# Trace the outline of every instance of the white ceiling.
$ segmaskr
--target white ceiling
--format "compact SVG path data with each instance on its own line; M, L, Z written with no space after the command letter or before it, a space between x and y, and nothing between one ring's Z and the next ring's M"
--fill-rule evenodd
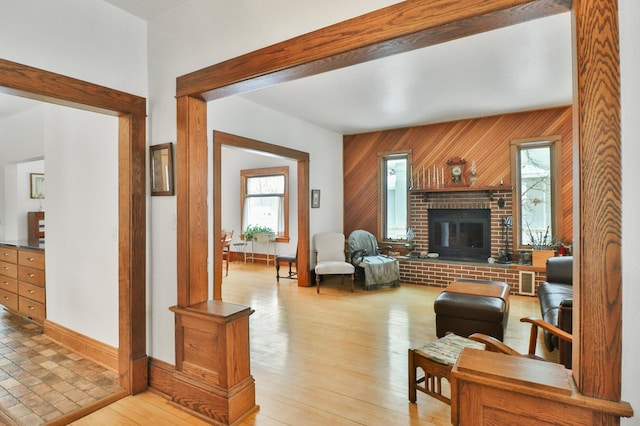
M571 104L572 90L570 15L566 13L489 32L299 80L240 95L244 98L343 134L348 134L528 110ZM189 0L104 0L144 19L149 19ZM10 111L6 95L0 98L0 115Z

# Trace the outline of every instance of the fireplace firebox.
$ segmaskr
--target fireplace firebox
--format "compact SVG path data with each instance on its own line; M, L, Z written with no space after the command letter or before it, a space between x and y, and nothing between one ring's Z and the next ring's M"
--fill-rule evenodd
M428 213L429 233L429 252L439 253L441 259L450 260L473 261L485 261L491 254L491 228L490 223L491 209L430 209Z

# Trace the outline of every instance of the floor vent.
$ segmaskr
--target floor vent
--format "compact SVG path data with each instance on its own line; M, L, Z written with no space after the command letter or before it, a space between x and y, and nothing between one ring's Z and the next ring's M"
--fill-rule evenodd
M526 295L535 295L535 272L531 271L519 271L519 293Z

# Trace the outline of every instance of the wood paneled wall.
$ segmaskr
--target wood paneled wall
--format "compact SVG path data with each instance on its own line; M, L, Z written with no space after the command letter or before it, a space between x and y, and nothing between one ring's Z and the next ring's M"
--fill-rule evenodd
M355 229L365 229L377 235L379 193L378 195L378 153L411 150L414 175L424 167L444 167L447 174L447 159L458 156L470 162L475 160L477 172L476 186L498 186L501 179L506 187L512 186L511 177L510 141L518 139L559 135L561 139L560 207L559 212L563 234L557 236L565 242L573 240L572 223L573 219L572 148L572 107L562 107L549 109L501 115L421 126L345 136L343 144L344 168L344 231L346 236ZM465 171L468 180L469 167Z

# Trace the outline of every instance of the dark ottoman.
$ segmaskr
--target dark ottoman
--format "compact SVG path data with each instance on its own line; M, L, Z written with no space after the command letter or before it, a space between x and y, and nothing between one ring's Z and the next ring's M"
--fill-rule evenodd
M436 299L434 303L434 308L436 315L436 333L439 338L444 336L449 332L466 337L474 333L483 333L503 341L508 322L509 304L509 285L504 282L485 280L458 279L449 285Z

